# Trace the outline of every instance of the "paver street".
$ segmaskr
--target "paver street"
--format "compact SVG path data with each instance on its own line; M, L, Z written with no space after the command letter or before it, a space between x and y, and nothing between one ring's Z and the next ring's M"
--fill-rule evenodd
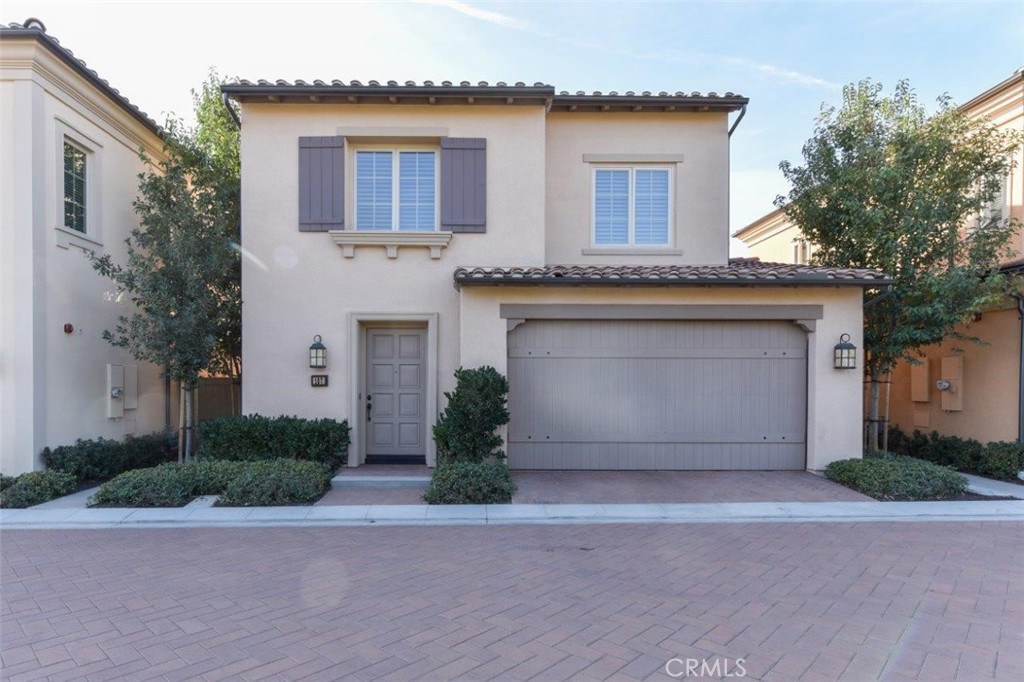
M444 680L671 679L663 667L671 658L742 661L747 680L1024 680L1024 524L1017 522L895 522L891 523L482 526L324 528L41 530L2 533L2 678L13 681L35 679Z

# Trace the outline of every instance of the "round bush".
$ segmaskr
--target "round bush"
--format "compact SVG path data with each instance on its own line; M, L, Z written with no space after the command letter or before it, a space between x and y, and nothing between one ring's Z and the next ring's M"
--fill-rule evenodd
M458 460L441 463L434 469L431 481L424 498L429 504L483 504L510 503L516 490L508 465L501 461L486 461L480 462Z
M77 480L73 475L55 471L40 471L26 473L16 478L9 486L5 488L0 496L0 508L26 508L64 496L74 492L77 486Z
M868 459L848 459L830 463L825 470L825 477L878 500L939 500L957 497L965 491L968 483L966 478L952 469L909 457L886 455L881 457Z

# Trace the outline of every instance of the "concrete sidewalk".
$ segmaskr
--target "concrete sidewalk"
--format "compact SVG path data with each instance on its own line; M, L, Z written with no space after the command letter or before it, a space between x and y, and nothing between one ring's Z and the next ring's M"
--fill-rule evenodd
M0 528L6 530L21 529L237 527L407 525L502 525L640 523L714 523L925 521L1024 521L1024 500L998 501L916 502L840 502L653 504L524 504L492 505L363 505L230 508L226 507L48 509L0 510Z

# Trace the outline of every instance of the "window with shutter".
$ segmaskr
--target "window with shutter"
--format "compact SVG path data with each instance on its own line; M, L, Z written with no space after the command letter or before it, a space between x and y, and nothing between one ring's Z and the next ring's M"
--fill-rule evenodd
M370 149L355 152L355 210L356 230L373 231L437 231L437 155L435 151L391 149L386 150Z

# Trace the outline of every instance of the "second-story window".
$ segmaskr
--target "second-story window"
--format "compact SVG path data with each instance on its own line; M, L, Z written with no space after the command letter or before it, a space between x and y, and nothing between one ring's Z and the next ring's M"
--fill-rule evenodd
M664 246L670 243L671 210L670 205L671 170L667 168L637 167L595 168L594 175L593 239L596 246Z
M437 153L433 151L390 149L356 150L355 157L355 218L357 230L436 231L437 225Z
M87 175L86 171L87 155L85 151L65 140L63 147L63 186L64 228L86 233L86 218L87 200L86 189Z

